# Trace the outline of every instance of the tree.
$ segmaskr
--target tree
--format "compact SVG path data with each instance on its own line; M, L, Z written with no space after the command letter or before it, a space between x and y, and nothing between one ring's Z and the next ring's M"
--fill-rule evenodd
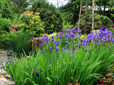
M22 9L25 10L23 9L27 8L30 3L31 2L29 2L26 0L11 0L11 2L12 2L14 7L16 7L15 11L18 12Z
M78 28L80 28L80 20L81 16L82 4L82 0L80 2L80 8L79 19L78 24Z
M94 0L93 1L92 12L92 32L94 29Z
M13 18L13 11L12 11L10 6L8 2L6 1L8 0L0 0L0 14L1 14L3 18Z

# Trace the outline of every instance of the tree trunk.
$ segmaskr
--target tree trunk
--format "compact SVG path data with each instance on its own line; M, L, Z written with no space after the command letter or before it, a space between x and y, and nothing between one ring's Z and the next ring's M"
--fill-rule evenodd
M81 16L82 4L82 0L80 2L80 7L79 18L78 24L78 28L80 28L80 20Z
M94 0L93 1L92 12L92 32L94 29Z
M86 6L85 19L85 23L84 30L84 34L87 34L87 16L88 4L88 0L86 0Z

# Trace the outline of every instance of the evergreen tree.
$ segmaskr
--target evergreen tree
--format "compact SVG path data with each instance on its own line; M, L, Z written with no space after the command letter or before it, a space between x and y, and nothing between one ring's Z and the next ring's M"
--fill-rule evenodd
M54 32L55 30L57 32L61 30L63 26L63 22L62 17L58 9L51 4L50 6L49 3L44 0L38 0L36 1L32 4L32 6L31 11L36 12L34 11L40 12L40 16L41 20L45 22L45 28L44 28L47 34L48 32L49 34Z

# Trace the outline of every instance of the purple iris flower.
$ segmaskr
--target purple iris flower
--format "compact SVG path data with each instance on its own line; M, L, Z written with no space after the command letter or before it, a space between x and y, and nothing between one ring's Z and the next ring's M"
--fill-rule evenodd
M62 39L61 42L64 42Z
M7 63L11 64L12 61L8 59L8 62L6 60L6 64Z
M44 42L48 42L49 39L47 37L45 33L44 38Z
M65 33L65 37L69 37L70 35L67 33Z
M100 45L100 41L99 40L97 45Z
M87 52L87 49L84 51Z
M65 39L68 41L68 38Z
M71 37L74 38L74 33L71 33Z
M73 30L67 29L66 32L68 32L70 34L72 31Z
M52 51L53 47L49 47L51 48L47 47Z
M58 46L58 43L55 43L55 46Z
M54 40L54 37L52 35L52 40Z
M12 50L10 51L8 52L11 53L14 51Z
M6 66L9 67L9 64Z
M41 47L44 45L43 42L38 46Z
M12 60L17 60L15 58Z
M65 44L69 44L68 40L67 42L66 40Z
M58 45L57 47L56 45L56 51L60 50L59 49Z
M36 76L37 78L39 75L39 74L35 68L34 69ZM34 72L32 75L34 76Z
M75 31L75 27L74 28L73 26L72 31Z
M33 40L34 37L32 35L31 39Z
M81 33L81 31L79 27L77 31L79 33Z
M46 51L42 50L41 53L44 53Z

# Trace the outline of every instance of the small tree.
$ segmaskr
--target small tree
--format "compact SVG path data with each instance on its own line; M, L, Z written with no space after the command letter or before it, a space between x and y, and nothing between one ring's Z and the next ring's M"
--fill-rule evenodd
M94 0L93 0L92 11L92 32L94 29Z
M80 20L81 16L82 4L82 0L80 2L80 7L79 18L78 24L78 28L80 28Z

